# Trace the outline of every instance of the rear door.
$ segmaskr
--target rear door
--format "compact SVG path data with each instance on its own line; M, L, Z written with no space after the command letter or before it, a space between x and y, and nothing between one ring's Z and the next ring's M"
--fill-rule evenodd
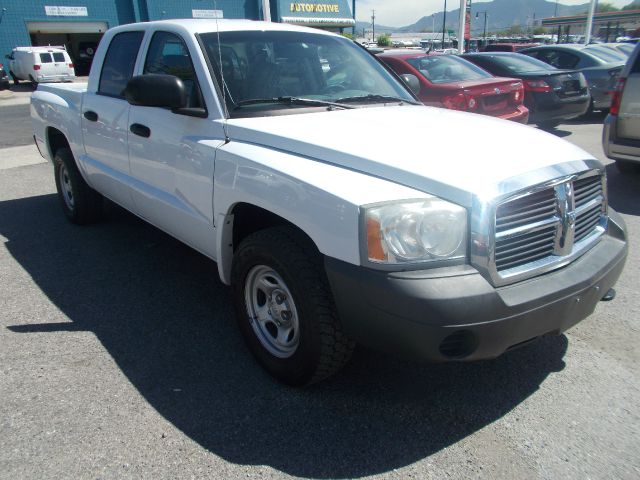
M51 52L40 52L35 54L36 60L36 64L39 64L39 72L34 72L45 77L51 77L55 76L56 71Z
M128 155L128 118L130 106L123 96L123 91L134 71L139 51L144 35L144 31L129 31L116 34L109 44L102 66L97 86L90 83L83 100L81 122L85 148L85 154L81 160L87 174L89 183L106 196L129 209L133 207L130 191L131 180Z
M65 52L61 51L55 51L51 53L53 59L54 71L54 75L58 77L66 77L69 73L69 64L72 62L68 61L65 56Z

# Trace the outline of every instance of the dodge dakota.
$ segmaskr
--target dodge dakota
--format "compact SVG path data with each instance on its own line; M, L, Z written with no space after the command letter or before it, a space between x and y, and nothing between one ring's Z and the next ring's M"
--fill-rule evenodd
M607 203L605 167L586 152L554 136L513 122L419 105L413 92L416 78L396 76L372 55L350 40L328 32L282 24L235 20L173 20L126 25L109 30L98 45L87 84L40 85L32 96L31 111L37 147L52 164L61 208L72 223L89 224L101 219L103 198L113 201L215 261L221 281L229 285L240 331L256 360L279 381L301 386L326 378L346 363L356 343L402 356L433 361L456 361L492 358L542 336L561 333L591 314L619 277L628 253L624 221Z

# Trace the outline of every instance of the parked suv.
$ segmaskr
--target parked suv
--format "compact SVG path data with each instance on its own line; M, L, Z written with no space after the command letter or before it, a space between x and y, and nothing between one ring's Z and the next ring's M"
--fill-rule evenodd
M618 81L618 85L613 95L612 102L609 115L605 119L603 134L603 149L608 157L614 159L619 170L624 173L640 170L640 116L638 112L640 104L640 43L635 48L623 70Z
M74 66L64 46L49 46L45 47L17 47L13 49L11 54L5 57L10 60L9 68L11 77L16 85L22 80L28 80L35 86L41 82L53 82L72 81L75 77Z

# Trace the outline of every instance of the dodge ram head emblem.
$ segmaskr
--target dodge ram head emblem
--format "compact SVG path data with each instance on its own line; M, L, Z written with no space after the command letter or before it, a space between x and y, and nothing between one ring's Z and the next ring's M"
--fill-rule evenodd
M556 235L555 254L562 256L570 254L572 250L574 238L576 216L575 209L573 186L572 182L566 182L555 187L557 202L558 213L560 220Z

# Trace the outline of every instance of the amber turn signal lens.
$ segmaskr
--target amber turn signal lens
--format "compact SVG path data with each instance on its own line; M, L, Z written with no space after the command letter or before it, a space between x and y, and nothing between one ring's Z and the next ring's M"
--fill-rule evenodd
M381 239L380 224L376 219L368 218L367 221L367 237L368 257L370 260L383 261L387 261L387 256L383 248Z

